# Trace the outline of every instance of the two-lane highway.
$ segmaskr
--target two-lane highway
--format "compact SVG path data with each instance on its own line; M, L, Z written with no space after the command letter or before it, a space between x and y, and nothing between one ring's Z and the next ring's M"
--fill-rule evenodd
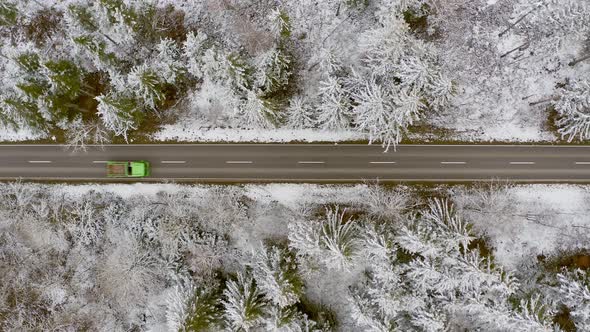
M525 182L590 182L590 146L504 145L401 145L385 154L379 145L343 144L339 145L317 144L155 144L151 145L111 145L101 148L92 146L85 152L73 153L58 145L0 145L0 179L63 180L106 180L105 162L111 160L146 160L152 162L152 177L140 181L176 180L183 181L222 182L286 181L293 182L354 182L378 179L383 182L405 181L459 182L497 178ZM138 181L138 179L123 179L127 181Z

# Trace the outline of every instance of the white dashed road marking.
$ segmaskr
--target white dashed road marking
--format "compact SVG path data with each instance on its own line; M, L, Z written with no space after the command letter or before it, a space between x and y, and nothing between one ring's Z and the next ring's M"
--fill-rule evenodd
M298 164L323 164L326 162L322 161L298 161Z
M534 162L522 162L518 161L520 162L510 162L511 165L533 165L536 163Z
M466 164L466 162L462 161L444 161L440 163L443 164L451 164L451 165L455 164L459 165L460 164Z
M44 161L35 160L31 161L27 161L30 163L34 163L45 164L52 163L52 161Z
M575 162L576 165L590 165L590 162Z
M379 162L370 162L370 164L396 164L396 162L392 161L383 161Z
M226 161L226 164L251 164L254 162L250 161Z
M161 163L166 164L184 164L187 162L185 161L161 161Z

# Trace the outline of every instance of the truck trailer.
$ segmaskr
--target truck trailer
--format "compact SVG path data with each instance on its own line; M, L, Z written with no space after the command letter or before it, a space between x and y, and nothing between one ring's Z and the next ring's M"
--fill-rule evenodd
M150 175L150 163L146 161L107 161L107 177L126 178L134 178L145 177Z

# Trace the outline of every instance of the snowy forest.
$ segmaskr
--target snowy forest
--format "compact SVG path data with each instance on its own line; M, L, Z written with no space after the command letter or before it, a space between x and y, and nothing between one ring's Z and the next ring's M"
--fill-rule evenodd
M588 64L588 37L590 30L590 3L577 0L303 0L293 1L255 0L50 0L0 0L0 116L3 140L42 140L69 144L77 149L91 143L173 141L251 141L362 140L390 146L404 140L496 140L528 141L585 140L590 138Z
M369 183L350 185L268 184L264 185L98 184L33 183L20 180L0 184L0 331L282 331L286 332L363 331L499 331L590 331L590 187L581 185L515 184L498 180L460 185L388 185ZM590 138L590 1L580 0L0 0L0 142L56 143L81 151L91 145L176 142L346 142L379 144L393 152L399 143L525 142L542 143L586 143Z
M4 331L470 331L588 331L590 327L590 306L589 243L587 210L590 194L584 186L539 185L517 186L500 182L469 186L413 187L366 184L353 186L288 185L198 186L166 184L106 185L48 185L14 182L1 184L0 231L0 329ZM540 196L541 191L554 194Z

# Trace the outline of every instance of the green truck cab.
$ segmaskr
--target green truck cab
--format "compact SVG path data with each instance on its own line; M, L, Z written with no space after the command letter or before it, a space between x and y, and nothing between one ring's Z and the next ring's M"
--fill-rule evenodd
M150 163L146 161L107 161L107 177L130 178L136 178L145 177L150 175Z

